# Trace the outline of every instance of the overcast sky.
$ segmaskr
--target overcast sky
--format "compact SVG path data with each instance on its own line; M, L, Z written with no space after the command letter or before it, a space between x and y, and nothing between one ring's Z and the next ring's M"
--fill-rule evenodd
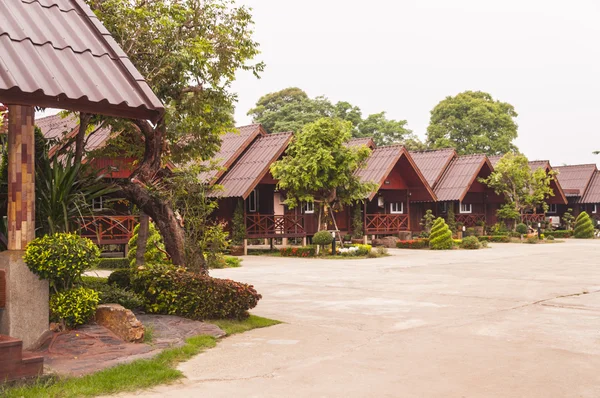
M303 88L310 96L325 95L333 101L345 100L360 107L365 115L386 110L389 118L408 120L408 127L424 138L431 110L442 98L467 90L488 91L494 98L513 104L518 112L519 137L516 144L530 159L550 159L554 165L600 162L600 156L591 155L592 150L600 148L600 2L588 0L557 1L549 0L405 0L393 1L305 0L298 2L275 0L238 0L253 8L257 41L261 44L261 57L267 67L260 80L242 73L233 87L239 96L236 114L238 125L252 122L246 113L261 95L292 86Z

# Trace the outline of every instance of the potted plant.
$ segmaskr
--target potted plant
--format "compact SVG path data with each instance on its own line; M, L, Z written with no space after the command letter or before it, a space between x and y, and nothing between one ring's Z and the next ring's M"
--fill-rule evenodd
M477 221L476 225L474 228L475 236L483 236L484 234L485 222L481 220L479 221Z

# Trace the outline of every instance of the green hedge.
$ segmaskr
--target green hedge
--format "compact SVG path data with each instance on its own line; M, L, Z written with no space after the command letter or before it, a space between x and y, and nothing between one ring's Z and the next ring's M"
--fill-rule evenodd
M415 239L413 240L399 240L396 244L397 248L406 249L423 249L428 248L429 244L429 239Z
M505 243L509 243L512 241L511 240L510 236L506 235L496 235L492 236L481 236L478 238L480 242Z
M570 238L574 235L572 230L556 230L554 231L547 231L545 234L547 237L552 236L555 238L561 239Z
M188 272L183 269L176 269L171 266L157 266L146 270L134 272L132 279L132 289L144 298L146 312L170 315L176 315L195 320L232 318L242 319L248 316L248 310L254 308L262 297L252 286L230 280L213 278L205 275Z
M315 257L316 253L315 247L311 246L307 246L305 247L288 247L280 249L280 255L284 257Z
M101 258L99 263L97 267L99 269L114 269L125 268L129 267L129 259L125 258Z

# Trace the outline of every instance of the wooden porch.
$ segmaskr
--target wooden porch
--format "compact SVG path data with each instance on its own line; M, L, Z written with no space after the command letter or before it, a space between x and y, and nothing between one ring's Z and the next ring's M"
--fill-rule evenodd
M98 245L106 245L115 244L113 245L127 244L132 237L134 228L138 222L138 216L90 216L82 217L80 221L80 233L82 237L88 238Z
M365 231L367 235L371 234L375 235L382 234L395 234L402 231L407 231L410 229L409 214L367 214L365 217Z
M274 238L297 238L306 236L305 223L305 216L293 214L281 215L261 214L256 213L252 214L246 214L245 221L247 239Z
M468 214L459 214L455 215L455 222L460 223L466 227L469 228L477 226L482 223L486 222L486 214L480 214L470 213Z
M533 224L542 223L546 221L546 215L542 213L536 214L538 213L534 214L522 214L521 217L521 222L527 224Z

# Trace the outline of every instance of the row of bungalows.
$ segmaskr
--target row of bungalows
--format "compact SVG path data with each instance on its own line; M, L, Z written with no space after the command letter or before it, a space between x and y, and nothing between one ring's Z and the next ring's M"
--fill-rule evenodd
M374 182L377 187L359 206L362 214L364 235L396 235L402 232L418 232L422 230L421 220L429 209L436 216L447 218L450 213L455 213L455 222L468 227L497 223L496 212L505 200L479 181L491 174L501 156L491 157L484 155L458 155L454 149L411 151L400 145L376 146L371 138L359 138L350 140L347 145L364 145L371 149L371 154L363 168L356 171L362 182ZM213 217L231 229L235 209L243 205L247 239L290 238L304 238L312 236L318 229L316 212L313 203L305 203L291 210L285 204L285 192L278 190L276 181L270 173L270 166L282 157L293 138L293 133L268 134L260 124L252 124L223 135L220 149L210 164L215 168L201 174L201 179L214 188L208 194L219 203ZM555 215L559 217L569 208L575 208L575 215L584 209L597 216L600 203L600 173L594 165L555 167L559 173L552 185L554 196L548 199L549 212L537 211L523 216L524 222L538 222ZM88 218L83 226L84 234L100 244L126 244L136 221L130 205L112 206L104 212L101 200L93 205L98 214ZM36 121L47 139L63 139L77 134L77 120L51 116ZM113 179L128 178L131 174L133 159L94 159L85 160L93 163L97 169L109 170L107 176ZM356 208L347 207L335 213L336 228L343 233L352 233L352 216ZM103 147L114 134L107 129L100 129L89 140L87 150ZM532 168L543 167L548 173L553 169L547 161L529 162Z

